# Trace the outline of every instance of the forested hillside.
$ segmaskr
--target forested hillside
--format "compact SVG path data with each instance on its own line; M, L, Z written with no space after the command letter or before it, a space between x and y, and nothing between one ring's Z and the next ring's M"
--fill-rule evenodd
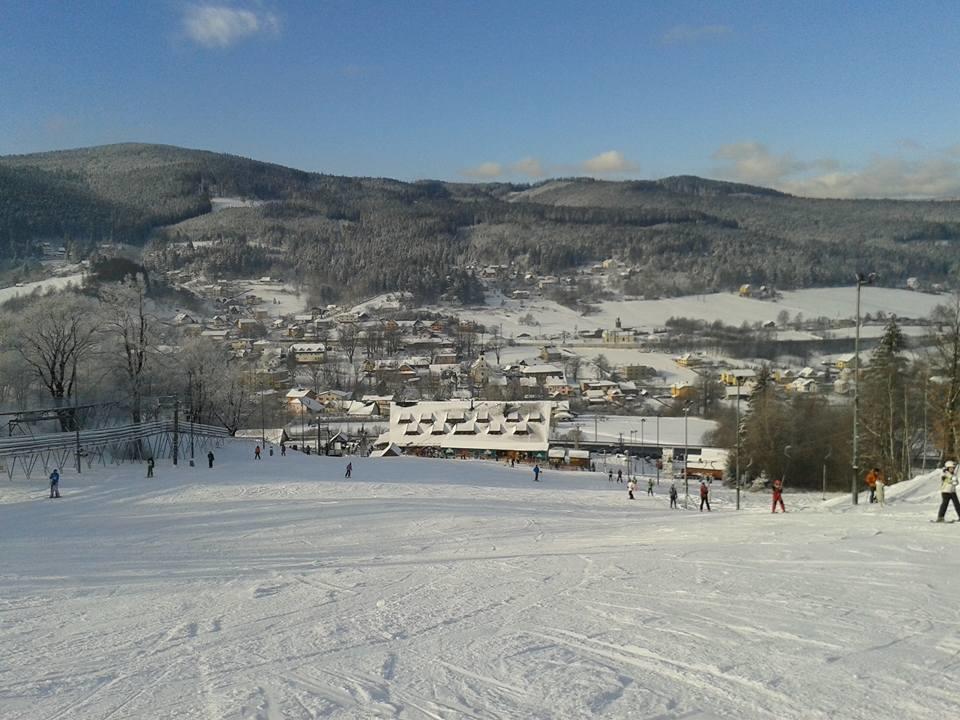
M861 268L881 273L884 283L901 283L910 275L941 282L960 270L960 203L871 200L811 200L746 185L683 176L654 181L605 182L587 179L554 180L534 185L402 182L387 179L338 177L304 172L228 155L156 145L119 145L96 148L0 158L0 262L15 262L36 254L39 240L62 242L76 259L105 242L146 245L145 263L162 271L183 268L228 275L265 274L295 276L313 287L319 298L357 297L385 290L405 289L426 300L452 288L471 294L461 268L469 264L510 263L523 270L553 274L613 255L626 261L636 270L623 289L648 296L730 288L744 282L767 283L782 288L845 283ZM263 205L211 213L211 198L236 196L266 201Z

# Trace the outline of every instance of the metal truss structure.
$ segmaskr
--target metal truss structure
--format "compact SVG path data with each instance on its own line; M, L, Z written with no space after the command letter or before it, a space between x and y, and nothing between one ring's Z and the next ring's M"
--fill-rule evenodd
M230 436L226 428L194 423L181 423L176 419L124 425L106 428L0 438L0 467L12 481L15 474L21 474L29 479L33 473L41 469L45 474L52 468L62 468L70 464L81 473L84 463L89 471L96 464L103 466L120 464L126 462L141 462L150 457L157 459L169 456L176 465L179 460L189 458L192 463L193 454L214 446L218 447Z

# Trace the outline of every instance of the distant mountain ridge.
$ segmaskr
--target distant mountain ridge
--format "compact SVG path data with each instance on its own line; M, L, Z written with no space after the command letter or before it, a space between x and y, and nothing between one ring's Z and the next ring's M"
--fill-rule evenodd
M312 173L232 155L161 145L131 143L0 158L0 263L21 262L36 255L39 241L61 241L76 259L90 255L101 242L147 244L147 259L160 269L186 268L230 274L273 272L295 275L316 286L320 296L355 295L403 288L429 298L451 289L471 295L462 270L468 264L509 264L539 273L557 273L614 255L636 269L628 291L651 295L733 287L744 281L790 287L844 283L859 269L877 271L891 284L912 275L938 282L960 271L960 203L892 200L822 200L797 197L767 188L689 176L637 181L560 178L532 184L419 181L346 177ZM210 198L233 196L269 200L266 205L211 214Z

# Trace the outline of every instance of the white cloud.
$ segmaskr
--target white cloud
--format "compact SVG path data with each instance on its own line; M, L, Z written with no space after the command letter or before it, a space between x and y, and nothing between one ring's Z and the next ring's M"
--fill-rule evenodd
M661 38L661 43L666 44L693 43L701 40L725 36L732 32L732 28L727 25L708 25L694 26L683 24L672 26Z
M894 156L877 156L861 169L838 171L796 179L783 183L783 189L795 194L814 197L845 198L890 198L939 199L960 197L960 160L945 151L941 154L932 154L917 160Z
M473 178L488 179L498 177L503 174L503 167L500 163L494 162L484 162L478 166L462 170L461 173L464 176Z
M511 166L511 172L516 175L524 175L529 177L538 178L544 177L546 173L540 161L533 157L528 156L518 161Z
M764 144L753 141L724 144L713 155L713 159L724 161L724 166L720 171L724 176L743 182L771 186L776 186L787 177L807 169L808 164L797 160L789 153L778 155L771 153Z
M960 155L955 147L924 153L918 144L900 141L896 143L901 152L875 156L862 167L844 167L834 158L799 160L789 153L773 154L764 144L754 141L724 144L712 156L723 163L715 172L721 177L775 188L801 196L831 198L925 198L932 199L960 197Z
M600 175L615 174L638 170L638 165L628 160L619 151L611 150L602 153L585 161L582 165L582 169L588 173Z
M257 34L275 34L279 32L279 19L273 13L220 5L203 4L188 6L183 17L183 26L187 37L201 46L215 48L225 48L241 40Z

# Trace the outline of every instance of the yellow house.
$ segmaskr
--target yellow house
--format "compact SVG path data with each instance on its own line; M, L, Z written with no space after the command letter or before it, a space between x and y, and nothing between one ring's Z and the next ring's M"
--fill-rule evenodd
M671 397L675 399L682 399L684 400L692 398L695 394L695 387L685 382L671 384Z
M682 367L692 367L702 365L702 359L691 353L685 353L685 354L675 359L675 362Z
M856 367L856 359L855 354L851 353L840 356L836 359L834 365L838 370L853 369Z
M733 369L722 371L720 375L720 382L727 386L734 387L738 385L742 385L746 381L754 379L756 375L755 371L751 369Z

